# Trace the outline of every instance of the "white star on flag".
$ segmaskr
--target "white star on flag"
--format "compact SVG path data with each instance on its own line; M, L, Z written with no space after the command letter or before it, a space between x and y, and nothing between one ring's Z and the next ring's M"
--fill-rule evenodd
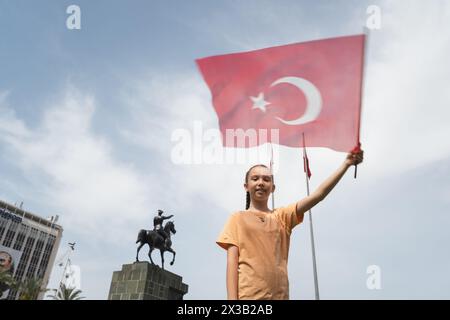
M253 101L253 105L252 109L259 109L263 112L267 111L266 110L266 106L270 104L270 103L264 100L264 95L261 91L257 97L254 97L250 96L251 100Z

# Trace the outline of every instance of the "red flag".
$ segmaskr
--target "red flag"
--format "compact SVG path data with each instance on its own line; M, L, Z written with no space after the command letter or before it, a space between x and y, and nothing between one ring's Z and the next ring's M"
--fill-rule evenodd
M250 134L242 145L236 147L252 147L266 142L270 142L293 147L300 147L301 135L303 131L309 146L326 147L339 151L349 151L358 145L364 46L365 35L356 35L287 45L247 52L214 56L196 60L199 68L211 91L213 104L218 117L224 146L236 146L234 138L230 141L227 136L227 129L248 133L253 130L258 134L258 139L250 139ZM270 129L278 129L279 137L272 135Z
M306 154L306 152L303 157L304 170L305 174L306 172L309 179L310 178L312 174L311 173L309 165L309 160Z
M302 140L303 154L303 158L304 172L307 173L307 176L309 180L311 176L312 175L309 166L309 160L307 156L306 147L305 141L304 134L302 134Z

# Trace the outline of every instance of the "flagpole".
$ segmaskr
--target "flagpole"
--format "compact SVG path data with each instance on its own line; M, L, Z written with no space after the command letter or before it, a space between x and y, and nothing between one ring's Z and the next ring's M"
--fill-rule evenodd
M358 128L357 137L357 146L358 152L360 149L360 136L361 116L363 103L365 87L365 71L367 63L368 47L370 30L366 27L363 27L364 38L363 55L362 54L363 60L361 74L360 100L360 109L357 128ZM354 177L356 180L357 174L357 165L355 165L354 168Z
M320 300L319 293L318 280L316 260L315 249L314 237L313 230L312 213L310 208L309 210L309 218L311 245L312 249L313 269L314 274L315 294L315 298L316 300ZM309 175L308 177L309 168L306 151L306 149L304 133L302 133L303 141L303 155L304 167L306 182L307 192L307 196L311 195L310 194L309 185Z
M273 149L272 144L270 144L271 148L271 155L270 166L270 170L272 177L272 181L273 185L275 183L274 181L273 164ZM275 210L275 205L274 194L274 190L272 193L272 210Z

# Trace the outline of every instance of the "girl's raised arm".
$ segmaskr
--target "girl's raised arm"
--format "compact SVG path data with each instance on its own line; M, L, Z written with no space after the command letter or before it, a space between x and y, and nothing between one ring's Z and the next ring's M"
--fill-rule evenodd
M297 209L297 215L303 214L313 207L325 198L340 180L350 166L358 164L363 161L363 150L356 152L348 153L346 158L343 164L328 178L312 193L308 196L297 202L296 211Z

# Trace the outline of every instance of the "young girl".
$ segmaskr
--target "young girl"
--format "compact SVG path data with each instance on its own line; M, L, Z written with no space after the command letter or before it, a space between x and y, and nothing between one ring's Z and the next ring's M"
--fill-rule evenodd
M339 181L350 166L363 162L363 151L348 153L344 162L339 169L318 187L312 194L297 202L285 207L278 208L273 211L269 209L267 204L269 196L275 189L270 171L265 165L258 165L251 167L246 174L244 187L247 193L246 211L235 212L229 218L216 243L227 251L227 274L226 278L227 296L229 300L244 299L289 299L289 286L287 268L290 235L293 228L303 221L304 213L323 200Z

